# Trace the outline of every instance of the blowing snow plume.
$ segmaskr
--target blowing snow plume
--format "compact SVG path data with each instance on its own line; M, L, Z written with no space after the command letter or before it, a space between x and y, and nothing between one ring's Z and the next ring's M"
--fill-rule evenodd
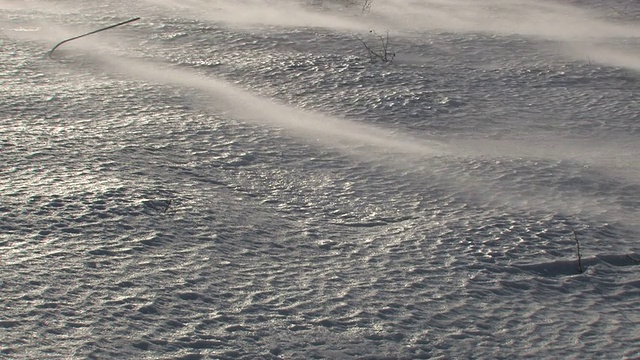
M235 118L249 121L254 123L275 126L295 135L311 144L319 143L363 155L379 158L381 154L391 154L394 161L439 156L478 156L493 155L500 157L505 155L538 158L565 159L570 148L579 160L585 159L598 163L602 162L587 152L594 144L585 146L562 143L561 148L545 149L546 153L540 153L538 143L506 142L499 144L492 142L471 143L465 140L451 140L445 145L434 141L414 139L400 131L391 131L314 112L300 110L247 92L229 82L212 77L203 77L192 71L182 70L168 65L159 65L152 61L134 60L116 56L96 56L97 52L92 51L87 56L92 58L90 65L98 65L97 73L113 72L126 75L128 79L136 79L173 86L183 89L193 89L208 96L206 108L224 112ZM601 199L587 197L559 198L555 192L542 196L542 190L533 196L518 194L523 189L517 188L510 192L500 188L494 188L490 200L494 200L495 194L500 194L500 202L511 202L513 207L536 208L552 207L562 209L567 213L574 213L582 209L599 215L602 211ZM441 181L468 192L478 194L486 194L486 183L494 180L488 175L486 181L464 173L453 175L447 170L437 176ZM165 9L156 15L168 19L176 19L182 23L188 17ZM86 47L95 46L102 50L108 50L107 43L81 41L73 46ZM609 208L609 213L602 216L619 219L624 218L624 209ZM633 174L629 178L635 179L637 167L634 162ZM149 55L161 49L148 49ZM38 35L50 38L49 32ZM392 156L399 153L410 156ZM372 13L371 19L378 15ZM496 150L497 144L502 147Z
M441 31L459 33L480 33L502 35L516 35L541 40L550 40L556 43L559 51L579 60L587 60L636 70L640 69L640 50L637 42L640 37L640 26L637 21L629 21L626 15L623 20L621 11L637 14L639 5L632 4L635 10L623 6L619 12L613 4L603 8L595 9L549 1L495 0L486 1L456 0L431 0L423 1L401 0L390 0L376 6L372 11L380 23L390 28L409 31ZM614 46L626 42L635 46L626 46L623 51Z
M321 1L324 7L337 11L321 11L317 8L297 1L277 1L250 0L239 2L226 0L213 2L197 0L178 1L174 0L145 0L151 4L160 5L186 16L238 25L269 25L287 27L324 27L336 30L362 30L368 26L387 27L396 31L431 30L477 33L512 34L558 40L601 39L616 37L640 37L640 26L636 23L625 23L605 18L605 14L590 9L547 1L497 0L484 1L458 0L391 0L373 3L368 16L362 16L358 6L345 6L350 1Z
M390 0L373 3L366 16L360 12L358 6L345 6L349 1L321 1L323 8L336 11L325 11L298 1L284 1L272 2L260 0L210 2L198 0L179 1L173 0L145 0L150 3L175 11L183 16L204 21L210 21L248 28L263 26L290 27L312 27L325 28L343 32L360 32L375 29L380 31L389 30L397 36L407 33L424 32L480 33L502 35L514 35L556 42L560 52L567 54L579 60L586 60L638 70L640 61L640 50L636 48L617 49L609 45L628 39L637 41L640 36L640 25L636 22L619 20L621 12L633 13L633 9L622 7L618 11L613 3L608 7L596 9L549 1L499 0L480 1L462 0Z
M612 221L624 221L635 224L636 212L629 214L625 209L614 202L605 206L600 197L574 195L567 197L561 192L538 187L539 191L532 195L527 191L523 192L519 184L512 188L502 183L492 186L496 181L492 174L475 174L468 172L451 171L449 167L440 165L432 168L425 160L438 158L446 164L459 156L463 158L483 158L493 144L482 146L464 141L452 141L445 143L432 140L415 138L400 131L391 131L375 126L349 121L317 112L301 110L250 93L228 82L210 77L204 77L194 72L169 67L146 61L140 61L113 56L109 57L94 57L94 61L108 72L142 80L187 89L209 96L208 100L199 103L199 107L229 114L235 118L256 124L276 127L308 143L337 149L341 152L377 162L402 171L408 168L425 172L424 181L432 181L447 187L453 192L460 192L489 203L528 211L532 209L551 209L568 214L583 214ZM515 157L529 157L533 159L562 157L563 151L558 149L542 155L538 151L516 150L524 144L506 144L506 151L496 153L502 158L507 151ZM571 144L562 149L572 149Z
M137 78L160 83L194 89L212 95L210 106L227 111L244 120L252 122L281 128L298 136L335 147L354 146L362 146L384 151L391 151L424 156L441 154L444 145L436 142L419 141L402 134L393 135L383 129L348 121L318 113L293 108L249 93L227 82L213 78L205 78L194 73L136 61L114 57L109 59L95 59L109 69Z
M310 27L325 28L340 31L361 31L367 29L368 23L367 19L351 16L356 12L349 10L345 12L320 11L316 8L297 1L280 1L274 2L261 0L233 1L226 0L213 2L197 0L178 1L174 0L145 0L148 4L158 5L176 12L183 16L202 20L219 22L242 27L268 26L287 27Z
M559 40L573 40L577 39L640 36L640 27L636 24L627 24L604 19L602 14L590 9L547 1L497 0L484 1L456 0L419 1L403 0L388 0L374 8L375 13L383 22L400 28L459 32L505 34L513 34Z

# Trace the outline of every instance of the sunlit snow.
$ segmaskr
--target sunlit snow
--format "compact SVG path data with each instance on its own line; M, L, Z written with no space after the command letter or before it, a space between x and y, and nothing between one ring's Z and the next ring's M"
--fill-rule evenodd
M252 0L38 1L0 0L0 359L630 359L640 358L640 141L640 5L637 1L449 0ZM141 20L63 44L48 57L47 52L60 41L139 16ZM387 32L393 62L373 61L362 42L381 52Z

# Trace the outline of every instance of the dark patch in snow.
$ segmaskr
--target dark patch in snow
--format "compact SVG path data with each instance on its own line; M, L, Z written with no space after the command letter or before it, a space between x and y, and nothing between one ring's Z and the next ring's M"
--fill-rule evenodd
M577 260L557 260L557 261L520 265L513 265L517 268L543 276L561 276L576 275L580 273L579 265ZM633 253L628 254L608 254L582 258L582 266L585 272L590 267L600 264L604 264L617 267L622 267L640 265L640 258L639 254Z

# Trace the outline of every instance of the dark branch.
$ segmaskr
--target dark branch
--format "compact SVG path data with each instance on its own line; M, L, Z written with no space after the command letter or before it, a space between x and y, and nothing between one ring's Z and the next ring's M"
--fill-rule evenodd
M132 19L115 24L86 33L81 35L66 39L58 43L48 52L48 56L51 57L54 50L63 44L83 37L103 31L123 25L140 19L140 17L137 17Z

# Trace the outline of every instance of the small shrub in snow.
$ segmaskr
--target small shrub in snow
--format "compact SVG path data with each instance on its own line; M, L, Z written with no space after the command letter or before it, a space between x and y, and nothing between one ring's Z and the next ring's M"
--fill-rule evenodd
M371 6L374 0L364 0L362 4L362 13L369 13L371 9Z
M358 36L355 37L363 44L369 56L369 57L372 62L377 62L379 61L387 63L391 62L395 59L396 54L389 49L389 33L387 30L385 36L380 35L372 30L369 32L369 36L366 40Z

